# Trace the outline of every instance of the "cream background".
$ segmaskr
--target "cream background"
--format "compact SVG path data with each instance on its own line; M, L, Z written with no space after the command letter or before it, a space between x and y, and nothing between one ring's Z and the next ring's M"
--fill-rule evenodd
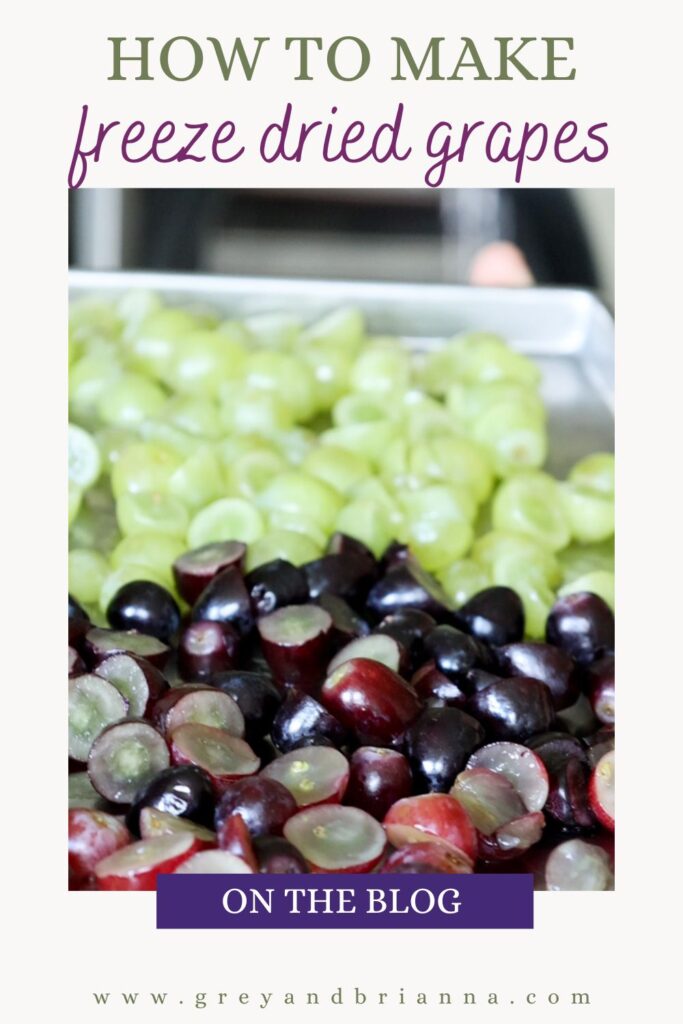
M531 2L460 5L433 0L429 5L348 0L335 11L310 2L255 2L240 8L198 1L101 4L72 0L67 6L13 7L4 41L3 265L4 294L2 387L3 493L3 626L4 931L12 957L0 999L10 1021L58 1019L76 1023L141 1019L187 1020L193 991L326 990L357 983L364 990L496 991L516 1003L504 1007L393 1008L390 1015L404 1021L442 1019L569 1021L648 1019L666 1024L680 1018L673 951L678 942L680 760L674 757L681 711L678 672L680 430L673 416L680 405L680 170L678 46L671 7L656 1L632 16L617 4ZM598 165L531 166L525 185L616 187L618 349L620 764L617 894L540 894L535 931L522 933L155 933L153 895L69 894L65 891L63 629L59 613L66 584L66 446L66 169L80 105L88 101L100 116L254 118L279 110L285 92L318 112L342 95L368 118L385 113L399 96L409 100L413 118L426 123L443 109L458 115L610 121L611 158ZM374 46L390 35L514 35L573 34L578 71L576 83L387 84L379 72L352 86L329 81L283 86L277 67L245 88L210 81L119 85L107 82L107 35L358 34ZM106 159L89 181L90 185L418 185L420 175L406 167L258 167L131 167ZM159 1009L94 1009L91 991L169 991L186 1002ZM523 992L592 991L592 1007L521 1007ZM499 167L479 167L469 160L452 184L500 184ZM204 1017L248 1022L267 1015L254 1007L203 1010ZM649 727L640 696L649 688L669 695L661 701L662 721ZM326 1006L310 1013L314 1020L347 1020L355 1008ZM298 1021L301 1011L281 1007L269 1019ZM358 1015L382 1019L382 1011L367 1005Z

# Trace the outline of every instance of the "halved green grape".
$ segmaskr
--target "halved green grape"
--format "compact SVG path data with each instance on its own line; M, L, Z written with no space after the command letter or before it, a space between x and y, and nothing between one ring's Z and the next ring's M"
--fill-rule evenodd
M214 445L214 449L222 465L224 472L228 472L236 459L244 455L259 451L276 452L276 448L273 442L257 434L232 434L224 437Z
M105 614L113 597L121 587L130 582L139 581L148 581L156 583L166 589L175 596L174 583L170 571L166 573L160 572L145 565L126 563L111 571L105 578L101 587L98 606L101 612Z
M258 434L268 437L279 431L288 430L294 424L294 414L291 408L282 397L274 393L253 388L242 388L234 390L228 399L224 394L220 414L221 422L224 430L244 434Z
M549 588L557 587L562 582L562 573L559 562L553 553L541 543L526 535L509 531L494 530L478 538L473 545L470 557L484 567L491 577L503 575L508 579L512 578L515 566L528 564L539 571L540 577ZM507 570L508 564L514 568ZM514 586L514 582L504 584Z
M438 518L414 519L406 516L402 533L398 539L408 544L423 568L430 572L435 572L444 568L449 564L465 555L472 545L473 531L471 525L466 520L451 520Z
M261 565L277 559L282 559L298 566L318 558L322 552L322 546L315 543L313 539L300 533L283 529L272 530L249 546L247 553L247 572Z
M606 540L614 534L615 524L615 512L613 497L571 482L567 482L558 485L564 510L569 523L573 539L584 544Z
M202 445L179 466L168 480L168 493L179 499L191 510L197 510L218 498L224 491L224 481L222 469L219 459L214 450L207 445Z
M479 384L502 380L510 380L533 386L540 384L541 374L539 368L533 361L514 350L499 336L483 332L472 332L455 339L451 344L458 349L458 376L469 384Z
M365 336L365 327L363 315L359 310L350 307L337 309L326 315L308 327L302 334L300 339L303 344L319 341L339 345L355 352L360 348Z
M102 422L110 426L121 427L135 427L146 419L159 415L166 402L166 394L158 384L139 374L124 373L101 394L97 403L97 412Z
M71 526L76 521L80 511L82 503L83 493L81 489L69 481L68 488L68 525Z
M448 406L453 402L459 414L470 423L483 416L499 405L516 405L521 408L530 416L535 417L541 426L546 420L546 413L542 398L534 386L511 380L498 380L466 387L462 386L459 393L454 390L447 397L446 402Z
M343 498L336 490L317 478L300 471L293 471L277 475L259 495L259 505L269 512L276 511L304 514L318 522L320 526L331 531L343 503Z
M285 350L290 350L297 342L304 327L298 319L287 314L273 313L260 313L247 317L244 321L244 326L255 342L264 347Z
M69 593L82 604L97 602L103 582L109 571L109 566L107 561L101 553L93 549L81 548L73 548L68 554L68 575Z
M351 354L342 346L318 342L314 342L300 347L300 355L312 370L316 383L315 399L318 409L329 410L332 406L348 389L353 361Z
M379 474L382 480L390 487L397 491L403 488L415 489L423 483L423 477L412 473L410 462L411 447L405 437L396 437L387 445L379 467Z
M307 364L286 353L268 350L254 352L248 355L244 367L244 378L248 387L256 391L262 391L282 397L292 412L296 421L303 422L312 416L316 409L315 394L316 387L314 373Z
M491 585L490 576L480 564L471 559L460 559L436 572L438 579L456 608L463 604L473 596Z
M393 398L397 394L408 389L411 373L411 365L409 353L394 339L382 339L366 344L354 363L350 376L350 385L353 391L369 393Z
M425 486L416 491L403 493L398 496L399 504L407 522L438 520L456 523L463 522L470 524L474 521L477 510L477 503L470 490L461 485L444 483Z
M402 403L404 428L409 441L414 442L455 433L459 430L459 424L441 402L415 391L410 391L404 395Z
M332 422L337 428L352 425L383 422L390 418L396 418L400 413L394 401L389 403L386 398L370 394L353 392L345 395L336 402L332 410Z
M118 300L115 305L116 312L122 322L122 335L125 340L138 335L144 322L163 309L163 302L157 293L144 289L136 289L125 292Z
M472 492L478 502L486 501L491 493L494 482L492 461L489 453L483 446L469 439L449 436L428 438L411 446L409 454L409 466L412 474L424 480L440 480L459 484Z
M325 446L318 445L309 452L302 464L302 469L309 474L323 481L331 486L341 494L349 494L355 486L371 476L372 470L368 461L360 456L342 448L337 448L331 445Z
M162 379L167 385L181 394L217 398L222 384L226 380L242 378L248 353L240 342L221 332L204 330L185 335L176 340L168 365L164 368Z
M578 461L571 469L568 475L568 479L571 483L583 488L600 493L605 496L613 497L615 486L615 459L612 453L593 453Z
M525 634L532 639L540 640L545 638L546 623L555 600L555 593L531 574L526 574L523 565L519 565L516 570L511 566L512 571L508 574L500 574L494 578L494 583L498 585L509 586L517 592L522 601L525 617Z
M191 549L219 541L234 540L249 544L258 540L263 535L265 528L263 517L254 505L242 498L224 498L213 502L197 513L190 523L187 533L188 543Z
M69 321L70 329L77 338L96 336L107 338L116 339L121 335L122 322L115 307L110 303L97 298L85 297L71 303L69 311Z
M603 571L595 571L581 576L562 586L558 592L559 597L575 593L586 592L593 593L603 598L613 611L615 610L615 578L613 572Z
M116 427L105 427L95 433L94 437L100 452L103 472L108 473L120 457L123 451L130 445L137 442L137 436L132 430Z
M173 536L182 536L187 533L189 522L189 514L187 508L178 498L159 492L138 492L136 493L124 493L117 499L116 506L117 521L122 534L129 535L150 531L169 534Z
M389 491L383 482L376 477L370 476L365 479L354 488L351 496L354 501L361 500L368 500L374 502L383 508L387 515L392 526L396 531L402 525L404 517L403 511L397 497Z
M362 541L378 558L394 537L394 528L386 509L378 502L371 499L358 499L351 502L340 511L334 529Z
M77 516L70 526L70 543L72 547L90 548L107 555L120 538L114 503L110 490L98 484L83 495Z
M612 537L607 540L594 544L586 545L573 544L558 554L558 558L562 568L564 583L589 573L603 571L613 573L615 564L614 553L614 538Z
M141 440L159 445L173 452L182 459L190 456L202 442L198 438L187 433L176 426L162 419L149 419L140 424L137 432Z
M318 443L317 436L313 431L307 428L294 426L286 430L277 430L270 435L270 439L285 458L294 466L300 466L308 454Z
M471 437L488 448L493 458L495 471L500 476L504 477L523 469L538 468L544 464L547 454L547 433L545 427L540 424L536 415L513 403L500 403L474 421L471 426Z
M320 442L349 450L371 461L374 466L380 466L387 448L396 435L397 427L395 423L385 420L374 422L356 423L323 431L320 435Z
M125 493L162 492L166 489L170 478L183 461L182 457L166 445L150 441L131 445L123 451L111 470L111 485L114 496L118 499Z
M181 309L163 308L150 312L136 328L131 322L125 333L124 340L130 363L133 368L146 373L158 380L163 380L174 355L179 340L197 329L196 318L188 312Z
M571 540L570 521L564 506L559 486L556 480L547 474L539 472L518 473L502 483L494 496L492 507L492 520L494 529L518 532L537 540L550 550L557 551L567 546Z
M92 486L100 475L102 463L99 450L96 441L89 433L80 427L70 423L68 427L68 480L76 487L83 491Z
M219 411L216 403L205 398L199 399L178 396L167 402L164 410L164 414L171 424L187 434L204 439L219 439L223 432Z
M128 564L143 566L147 567L159 573L168 573L169 568L177 558L187 550L187 543L184 536L175 536L161 532L146 531L125 536L113 549L110 560L112 569L116 569Z
M232 460L225 474L226 478L226 491L231 494L249 499L255 499L275 476L287 470L288 465L285 459L277 452L265 447L257 447L238 456Z
M328 539L328 531L322 528L315 519L297 512L291 512L279 510L273 510L268 517L268 526L271 531L285 531L299 533L310 539L319 549L323 549Z

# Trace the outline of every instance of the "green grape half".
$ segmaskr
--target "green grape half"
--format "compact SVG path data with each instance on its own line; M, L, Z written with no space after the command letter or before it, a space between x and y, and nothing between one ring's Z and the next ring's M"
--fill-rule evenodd
M255 505L241 498L222 498L208 505L196 514L189 526L187 536L190 548L200 547L206 544L229 540L241 541L246 544L251 544L263 536L265 525L263 517Z
M172 536L183 536L187 533L189 524L189 515L187 507L178 498L159 492L126 492L117 499L116 506L117 521L122 534L127 535L148 532L166 533Z
M247 553L247 571L276 559L282 559L298 566L318 558L322 552L322 547L310 537L298 532L282 529L273 529L249 546Z
M486 570L478 563L471 559L460 559L445 567L437 572L437 578L456 607L459 607L473 596L491 585L491 579Z
M106 558L99 552L93 549L83 548L72 548L68 555L68 577L69 593L82 604L92 604L98 601L102 585L109 571L109 566Z
M494 496L492 506L492 521L494 529L517 532L530 536L553 552L568 546L572 536L569 519L558 482L548 474L537 472L516 474L502 483Z

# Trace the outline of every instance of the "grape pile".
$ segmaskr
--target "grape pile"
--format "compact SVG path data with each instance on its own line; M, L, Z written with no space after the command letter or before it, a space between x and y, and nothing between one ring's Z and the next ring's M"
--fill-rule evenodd
M612 885L614 672L613 456L600 452L580 460L562 482L543 471L548 440L537 367L490 334L464 334L430 353L410 355L398 339L369 337L357 310L340 310L310 326L273 314L224 323L203 311L164 307L156 296L136 292L111 303L87 301L73 306L70 329L69 524L69 869L73 888L154 889L158 872L339 871L443 872L533 870L542 889L606 889Z

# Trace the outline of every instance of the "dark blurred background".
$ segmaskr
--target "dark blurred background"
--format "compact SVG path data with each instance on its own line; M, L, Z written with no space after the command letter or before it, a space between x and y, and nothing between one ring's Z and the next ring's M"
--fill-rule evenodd
M538 283L584 286L599 292L608 306L613 307L614 274L612 189L417 189L289 190L143 189L86 189L70 192L70 266L95 269L142 268L285 276L454 282L466 282L474 253L487 243L503 239L515 242L523 251Z

